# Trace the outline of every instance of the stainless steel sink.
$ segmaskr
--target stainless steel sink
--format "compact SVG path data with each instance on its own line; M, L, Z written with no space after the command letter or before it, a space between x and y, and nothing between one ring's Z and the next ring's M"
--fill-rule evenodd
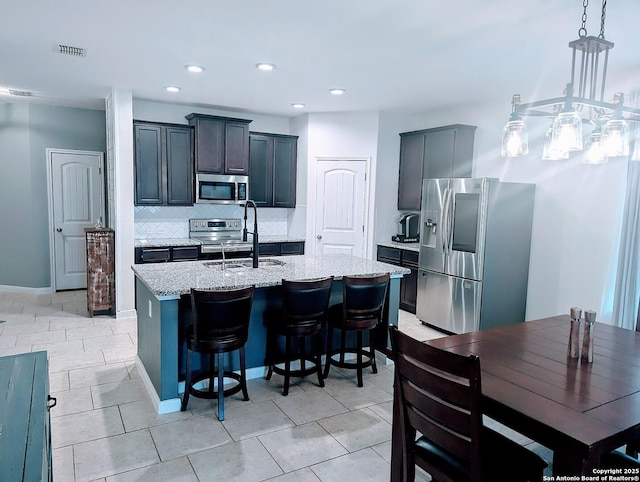
M229 271L245 269L252 269L252 260L234 260L230 261L215 261L204 263L205 267L218 271L229 270ZM277 266L283 266L285 262L273 259L264 259L258 261L258 268L265 268Z

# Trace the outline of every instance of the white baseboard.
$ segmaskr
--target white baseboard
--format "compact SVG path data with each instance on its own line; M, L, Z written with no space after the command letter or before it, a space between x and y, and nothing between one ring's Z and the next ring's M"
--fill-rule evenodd
M43 294L51 294L55 292L52 287L33 288L27 287L14 286L6 285L0 285L0 292L1 292L38 295Z
M160 400L155 388L152 383L140 358L136 354L136 368L148 392L152 402L158 414L161 414L180 411L181 403L180 397L166 400Z
M116 314L116 319L120 320L121 319L125 319L132 318L136 319L137 317L137 312L134 308L129 310L125 310L117 311Z

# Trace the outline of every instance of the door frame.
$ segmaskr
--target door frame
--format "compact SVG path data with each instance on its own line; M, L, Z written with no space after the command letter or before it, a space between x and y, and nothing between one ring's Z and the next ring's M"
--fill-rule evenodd
M49 242L50 274L52 292L56 292L55 244L54 229L53 194L53 184L52 157L54 153L84 155L99 155L100 159L102 177L100 185L100 214L104 226L105 220L105 188L104 181L105 177L104 166L104 153L99 151L76 150L72 149L46 148L47 189L48 210Z
M308 185L313 187L313 189L309 189L307 194L308 214L306 226L306 239L310 241L315 240L316 234L316 221L317 211L315 203L318 185L317 178L318 164L322 161L342 161L347 162L354 161L365 162L365 183L364 190L365 194L363 219L364 223L363 257L368 259L372 259L373 253L373 249L369 240L373 239L373 211L374 200L373 191L375 184L373 177L371 157L367 156L359 157L330 157L320 156L315 158L313 165L313 169L309 169L308 176ZM315 242L309 242L305 245L311 248L311 255L318 255Z

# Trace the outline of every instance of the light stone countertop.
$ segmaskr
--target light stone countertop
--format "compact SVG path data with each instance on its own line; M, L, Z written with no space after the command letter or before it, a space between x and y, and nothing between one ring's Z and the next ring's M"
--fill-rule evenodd
M255 269L250 266L241 268L228 268L224 272L207 266L213 263L220 265L220 261L195 261L175 263L137 264L132 266L134 273L159 300L177 299L184 294L188 294L191 288L204 289L222 289L255 284L256 288L274 286L281 284L282 279L293 280L302 280L333 276L338 279L346 275L369 275L387 273L396 278L410 273L409 269L389 264L341 254L316 256L306 255L299 256L261 257L259 261L270 260L284 263L281 265L262 267ZM250 258L227 260L227 265L243 261L251 263Z
M419 252L420 250L420 246L419 242L411 243L402 243L391 241L386 242L378 242L377 245L382 246L394 248L402 249L410 251Z
M200 241L189 238L144 238L142 239L135 239L134 247L160 247L183 246L197 246L202 245Z

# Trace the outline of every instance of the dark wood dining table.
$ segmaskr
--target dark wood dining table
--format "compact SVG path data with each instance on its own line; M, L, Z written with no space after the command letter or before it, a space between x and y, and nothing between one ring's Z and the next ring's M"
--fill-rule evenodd
M474 353L480 356L484 413L491 418L553 450L553 475L593 475L593 470L599 467L601 454L611 451L640 436L640 332L625 329L602 323L594 323L594 357L591 363L567 357L570 323L569 315L563 315L481 331L444 337L424 342L434 346L465 355ZM396 419L399 415L398 397L394 395L391 475L393 480L401 480L402 468L402 452Z

